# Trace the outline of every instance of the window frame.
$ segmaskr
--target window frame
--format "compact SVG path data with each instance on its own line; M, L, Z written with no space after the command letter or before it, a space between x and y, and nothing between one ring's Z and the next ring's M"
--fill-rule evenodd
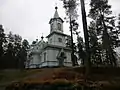
M61 23L57 23L58 30L60 30L61 32L62 28L61 25L62 27Z
M50 28L52 33L53 29L53 23L49 26L52 26Z
M44 54L44 61L46 61L46 52L44 52L43 56Z
M52 43L52 38L50 38L50 43Z
M58 38L58 42L62 42L62 38Z

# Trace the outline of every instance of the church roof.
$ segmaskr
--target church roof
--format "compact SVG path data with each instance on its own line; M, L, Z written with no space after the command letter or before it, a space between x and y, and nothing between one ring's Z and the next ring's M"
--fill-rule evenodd
M57 9L59 8L55 7L56 11L55 10L54 18L59 18L59 15Z
M49 23L51 23L52 20L60 19L63 23L64 21L59 17L58 10L57 12L58 7L55 7L56 11L55 9L54 17L50 19Z
M59 32L53 31L53 32L49 34L46 38L48 38L55 33L56 34L64 36L69 36L69 35Z

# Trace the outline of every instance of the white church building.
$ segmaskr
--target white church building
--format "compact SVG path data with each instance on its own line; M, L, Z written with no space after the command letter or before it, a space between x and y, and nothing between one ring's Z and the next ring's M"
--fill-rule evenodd
M71 50L70 48L66 46L66 41L71 37L68 35L63 33L63 23L64 21L60 18L58 14L57 7L55 7L55 13L53 18L51 18L49 22L50 26L50 33L47 37L48 41L46 43L43 39L43 37L41 37L41 40L37 42L36 43L31 45L29 50L28 51L28 59L26 63L26 68L34 68L49 67L60 66L61 64L59 63L62 63L64 67L65 66L72 66L71 57ZM62 57L59 55L64 54Z

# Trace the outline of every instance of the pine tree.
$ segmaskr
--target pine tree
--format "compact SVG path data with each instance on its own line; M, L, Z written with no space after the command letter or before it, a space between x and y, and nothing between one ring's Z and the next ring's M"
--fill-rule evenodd
M3 45L6 40L5 37L4 29L3 28L1 24L0 26L0 58L2 56L4 52Z
M7 45L6 54L4 56L6 62L10 62L5 64L6 67L4 68L20 68L18 67L19 65L19 61L20 63L19 59L20 61L19 54L20 50L21 52L21 42L22 44L21 40L22 42L22 37L20 35L14 34L12 32L8 32L10 33L6 36L8 36L7 39Z
M0 25L0 60L1 64L0 62L0 68L4 67L3 66L3 56L5 52L3 46L6 41L4 30L2 25Z
M98 35L102 40L101 39L102 43L102 53L104 58L102 58L102 60L106 66L107 65L116 66L116 59L114 55L114 50L113 52L114 47L113 42L112 44L113 40L112 37L114 29L115 29L114 26L115 28L114 23L114 18L112 15L110 18L110 14L112 14L112 11L110 11L111 6L109 5L108 4L108 0L91 0L90 6L91 6L90 12L89 13L89 17L91 17L96 23L96 30L98 34Z
M25 68L25 63L27 60L27 51L29 48L29 43L25 38L22 43L22 46L18 54L19 58L19 68L21 69Z
M15 51L14 55L16 63L16 66L14 67L19 68L19 64L21 60L19 57L19 52L21 51L22 45L22 37L20 35L14 34L14 48L13 46L14 50L14 53Z
M81 61L81 65L84 65L85 64L84 60L85 62L85 58L86 56L84 47L86 47L84 45L83 38L78 35L77 38L77 47L78 51L77 49L78 56Z
M91 59L90 57L91 61L91 65L92 64L96 66L101 65L102 64L101 53L101 44L102 43L98 42L97 32L96 31L95 22L93 21L91 22L90 23L88 30L89 28L89 41L90 53Z
M71 57L72 65L75 66L76 64L76 60L74 60L75 55L74 52L74 48L73 35L73 30L75 25L76 27L74 20L75 22L78 16L77 11L77 6L78 4L76 0L60 0L63 1L63 8L64 6L66 13L67 18L68 16L68 20L70 25L71 39L71 50L72 48Z
M113 31L114 35L113 36L114 42L113 42L115 46L115 47L119 47L120 45L120 36L119 38L120 34L120 13L118 16L118 20L115 31Z

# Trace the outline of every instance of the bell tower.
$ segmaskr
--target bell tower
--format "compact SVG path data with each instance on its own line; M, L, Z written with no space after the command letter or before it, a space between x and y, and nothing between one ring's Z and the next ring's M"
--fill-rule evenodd
M53 45L55 45L65 47L66 44L65 43L66 40L65 39L66 34L63 33L63 23L64 21L60 18L57 10L58 10L58 7L55 7L55 12L53 18L51 18L49 22L50 26L50 34L47 36L48 40L48 44Z
M56 5L55 9L55 13L53 18L51 18L49 22L50 26L50 33L54 32L52 31L61 32L62 34L63 30L63 23L64 21L59 17L58 10L57 12L58 7Z

